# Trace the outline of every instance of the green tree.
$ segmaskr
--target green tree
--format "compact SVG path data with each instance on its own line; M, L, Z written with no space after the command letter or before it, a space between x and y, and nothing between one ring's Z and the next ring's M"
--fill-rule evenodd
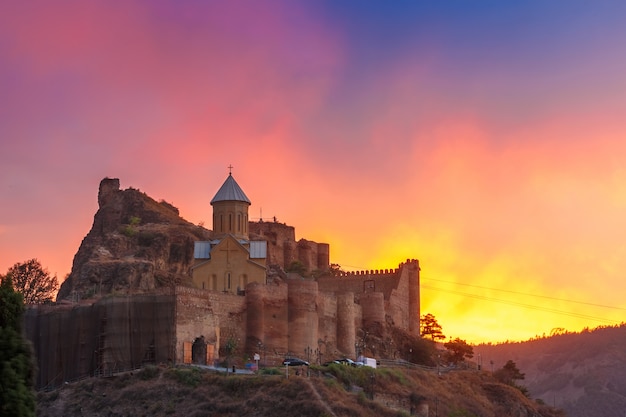
M4 277L0 276L0 416L35 416L35 397L33 389L34 377L34 370L30 346L23 337L21 328L23 311L22 295L14 290L11 275Z
M444 343L444 347L448 350L448 357L451 362L456 364L462 362L467 358L473 358L473 347L463 340L457 337L457 338L448 342Z
M441 340L445 339L441 325L437 321L434 315L429 313L420 317L420 333L422 337L426 336L430 337L432 341Z
M52 301L58 288L58 281L56 275L51 277L47 269L43 268L40 262L36 259L31 259L25 262L14 264L8 271L7 275L11 276L15 290L22 294L24 303L27 304L39 304Z

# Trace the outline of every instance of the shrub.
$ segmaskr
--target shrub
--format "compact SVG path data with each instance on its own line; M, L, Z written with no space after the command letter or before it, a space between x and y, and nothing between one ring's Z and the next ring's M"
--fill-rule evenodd
M134 236L136 232L135 227L131 225L127 225L121 228L121 233L125 236L130 238Z
M201 374L199 370L191 368L192 369L184 368L173 368L166 373L167 376L178 381L180 383L194 388L198 386L201 381Z
M153 365L148 365L142 369L139 373L138 375L140 379L144 380L148 380L153 379L159 375L160 374L160 370L157 366Z
M137 234L138 244L141 246L151 246L153 242L158 236L158 234L154 232L146 231L142 231Z
M285 372L283 370L276 368L264 368L260 370L260 374L263 375L281 375Z

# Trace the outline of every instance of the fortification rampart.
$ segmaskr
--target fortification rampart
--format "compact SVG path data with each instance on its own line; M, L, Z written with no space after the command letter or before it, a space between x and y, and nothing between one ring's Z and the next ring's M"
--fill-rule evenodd
M402 265L399 270L368 271L318 279L279 279L267 284L253 283L248 285L244 296L180 286L159 289L149 294L110 296L88 303L36 307L27 310L25 327L28 338L33 342L38 360L37 387L57 386L63 382L94 374L105 374L137 367L145 363L173 362L188 363L192 360L210 364L221 357L227 341L232 340L236 346L235 355L261 353L263 366L279 365L285 355L291 354L316 361L341 356L355 356L357 343L363 332L377 336L388 322L404 329L419 328L419 288L419 264L415 261ZM198 357L197 345L203 347Z
M397 287L400 276L398 269L391 272L369 271L362 271L330 277L322 277L318 279L320 291L327 292L350 292L354 293L358 300L360 294L367 292L381 292L385 295L385 299L388 299L393 289Z

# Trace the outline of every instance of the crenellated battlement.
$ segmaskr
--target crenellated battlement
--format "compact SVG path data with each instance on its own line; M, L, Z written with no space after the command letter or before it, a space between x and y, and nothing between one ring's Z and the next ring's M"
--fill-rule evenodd
M407 259L407 261L400 264L398 268L392 269L358 270L360 271L341 271L333 277L340 278L345 278L356 277L360 278L365 277L370 277L374 278L379 277L385 278L392 277L396 275L406 266L417 266L419 271L419 261L416 259Z
M398 268L394 269L374 270L347 271L343 271L333 276L337 278L361 277L365 276L370 277L389 277L399 273L400 270Z

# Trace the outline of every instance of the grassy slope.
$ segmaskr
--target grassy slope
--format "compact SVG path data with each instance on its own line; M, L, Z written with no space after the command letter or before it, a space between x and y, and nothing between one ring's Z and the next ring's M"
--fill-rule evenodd
M70 416L149 416L162 415L191 417L210 416L350 416L379 417L409 415L412 405L417 413L420 403L430 406L430 415L447 416L535 416L552 417L560 415L527 399L517 389L496 383L488 374L474 371L452 372L439 377L433 372L414 370L356 368L334 365L330 369L319 373L314 370L310 378L292 375L288 380L282 375L224 375L188 368L171 368L149 367L143 370L110 378L91 378L64 386L56 391L38 393L38 415L43 417ZM371 386L374 385L375 401L370 400Z

